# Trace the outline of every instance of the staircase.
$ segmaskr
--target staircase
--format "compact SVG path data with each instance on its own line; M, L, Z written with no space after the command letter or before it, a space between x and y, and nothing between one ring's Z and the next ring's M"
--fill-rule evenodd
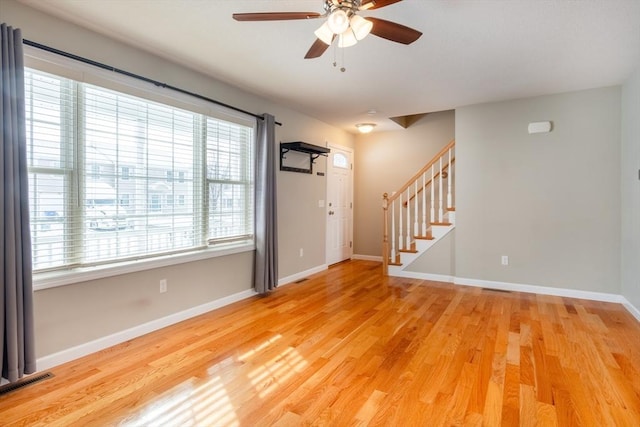
M385 275L407 277L412 275L405 270L409 265L452 230L455 226L455 205L454 201L455 189L455 139L448 144L401 188L389 195L385 193L383 197L384 231L383 236L383 270Z

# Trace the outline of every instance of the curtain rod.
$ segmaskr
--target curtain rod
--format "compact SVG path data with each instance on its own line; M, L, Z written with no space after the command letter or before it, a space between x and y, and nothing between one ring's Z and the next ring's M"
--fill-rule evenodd
M263 120L262 116L250 112L208 97L192 92L164 83L130 72L83 57L51 47L35 42L29 40L23 39L23 44L33 47L81 62L107 70L143 81L154 85L160 87L168 89L184 94L228 108L232 110L246 114L258 119ZM276 125L282 126L282 123L275 121Z

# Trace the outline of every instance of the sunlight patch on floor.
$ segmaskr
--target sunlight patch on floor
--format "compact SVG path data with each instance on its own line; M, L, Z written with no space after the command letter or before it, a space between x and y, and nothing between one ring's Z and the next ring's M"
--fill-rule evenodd
M309 363L304 359L296 349L292 347L288 347L268 360L264 361L261 359L269 356L269 347L273 345L283 337L279 333L275 335L238 357L238 360L244 362L250 362L257 367L248 373L248 377L258 393L259 398L263 398L283 384L295 374L302 371Z
M308 362L299 354L295 348L288 347L281 353L264 364L259 366L248 374L249 378L256 389L260 398L263 398L283 384L297 373L301 372L304 368L308 366Z
M220 377L213 377L194 387L188 387L176 395L171 396L165 405L155 405L137 416L135 420L129 421L121 425L134 426L190 426L213 425L238 426L239 424L230 399L225 389Z
M249 360L249 359L276 342L282 338L282 335L277 334L272 337L256 346L256 347L249 350L243 354L238 357L238 361L239 360L244 362Z

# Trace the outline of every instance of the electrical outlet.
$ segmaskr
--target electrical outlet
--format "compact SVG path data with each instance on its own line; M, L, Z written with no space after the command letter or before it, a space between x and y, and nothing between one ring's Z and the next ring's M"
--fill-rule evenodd
M303 248L300 248L299 251L299 256L302 257L304 256L304 253Z
M165 279L161 279L159 283L160 289L159 288L160 293L164 293L167 292L167 280Z
M509 257L505 255L504 254L501 258L501 263L504 267L505 266L509 265Z

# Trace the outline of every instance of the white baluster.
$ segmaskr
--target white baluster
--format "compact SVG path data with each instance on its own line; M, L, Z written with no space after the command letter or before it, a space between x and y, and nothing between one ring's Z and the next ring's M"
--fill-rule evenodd
M453 174L452 176L451 155L451 149L449 149L448 152L448 175L447 188L448 186L447 193L447 209L450 209L452 206L452 191L451 193L452 180Z
M434 165L432 165L431 171L431 175L430 196L430 200L431 204L430 211L430 216L429 221L434 223L435 219L435 208L434 195L435 191L434 178Z
M407 213L406 234L406 249L410 249L411 245L411 231L410 210L410 205L409 186L407 189Z
M395 249L396 243L395 245L396 240L395 227L395 200L393 200L391 208L391 263L395 263L396 256Z
M414 227L413 231L415 235L418 235L420 230L419 226L418 217L419 219L418 212L419 201L418 196L418 179L416 179L414 185Z
M443 190L442 177L442 157L440 157L439 162L439 195L438 193L439 200L438 221L438 222L442 223L443 221L443 199L444 201L442 190Z
M399 242L398 249L400 250L404 249L403 229L403 225L402 204L402 193L400 193L399 198L399 219L398 230Z
M427 232L426 213L426 170L423 174L422 191L422 231L421 235L425 237Z

